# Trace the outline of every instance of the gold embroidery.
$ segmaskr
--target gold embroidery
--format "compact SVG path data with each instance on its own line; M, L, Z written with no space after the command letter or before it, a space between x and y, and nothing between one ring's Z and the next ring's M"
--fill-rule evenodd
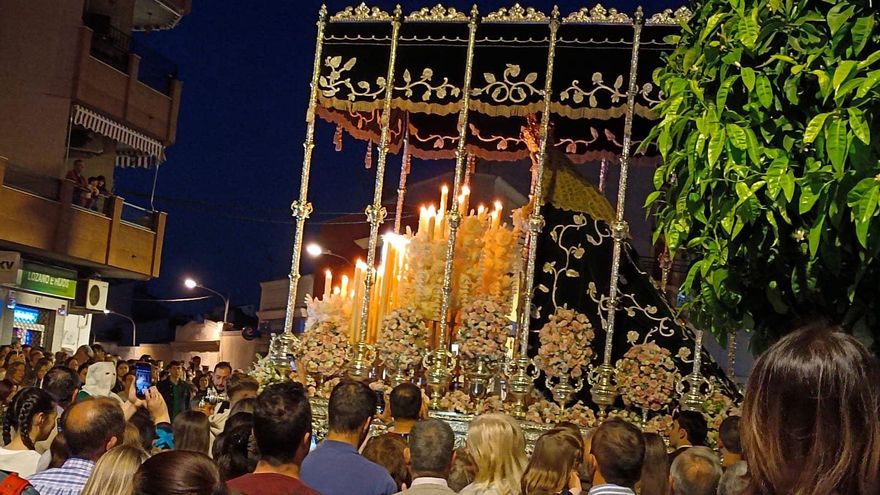
M461 21L468 21L468 16L464 13L459 11L453 7L447 8L438 3L437 5L431 8L425 7L412 13L406 17L406 21L431 21L438 22Z
M607 199L598 189L572 170L565 167L553 169L544 175L544 189L547 193L547 198L555 207L571 211L587 213L594 219L610 222L615 218L615 213Z
M471 93L474 97L488 92L490 97L495 103L508 103L519 104L524 102L529 96L539 94L542 92L533 85L537 80L538 76L537 72L529 72L522 81L513 81L520 75L521 69L520 65L515 64L506 64L506 68L502 74L503 79L499 81L494 74L487 72L482 74L487 84L481 88L474 88Z
M689 9L685 7L681 7L674 12L671 9L667 9L662 12L655 14L648 19L646 23L648 25L680 25L682 22L687 23L693 15Z
M342 63L342 56L338 56L327 57L324 64L331 69L330 74L319 78L319 86L321 95L327 98L331 98L337 95L343 88L348 89L347 100L354 101L356 97L369 98L375 99L384 91L386 83L384 76L379 76L376 80L377 89L373 90L370 83L366 81L361 81L357 82L357 88L352 83L350 77L342 77L355 66L357 59L353 58L348 60L340 67Z
M395 90L403 91L406 97L413 97L413 88L420 86L424 86L425 90L421 96L421 100L427 102L434 94L439 99L443 99L447 97L447 93L454 97L460 96L461 90L457 87L448 83L448 78L444 77L442 82L436 86L431 85L433 74L433 70L428 67L423 69L420 79L413 81L410 73L408 69L404 70L402 78L405 84L402 86L395 86Z
M532 7L523 8L518 2L508 9L503 7L496 11L491 13L484 17L484 22L503 22L508 23L531 22L547 22L550 17Z
M610 95L612 103L617 103L626 98L626 94L620 91L623 85L623 76L619 74L614 83L613 88L604 84L602 72L595 72L592 77L593 89L588 91L580 87L580 80L574 80L571 85L560 93L559 100L562 102L567 101L570 97L574 104L581 104L586 96L588 100L590 107L595 107L599 104L595 94L601 91L607 91Z
M632 23L632 19L627 14L619 12L617 9L606 10L601 4L598 4L591 9L584 7L572 13L563 19L563 23L614 23L627 24Z
M342 11L332 16L330 20L333 22L351 22L374 21L391 21L392 16L378 7L369 7L363 2L355 7L349 6Z

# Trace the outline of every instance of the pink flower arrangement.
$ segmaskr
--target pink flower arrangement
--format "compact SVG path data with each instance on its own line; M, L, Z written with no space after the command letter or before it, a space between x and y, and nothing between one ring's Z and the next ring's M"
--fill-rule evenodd
M678 376L677 369L669 351L653 342L632 346L616 364L616 375L618 387L623 401L627 406L632 405L644 410L659 411L665 407L671 402Z
M549 317L548 321L539 331L540 347L536 359L537 367L549 377L568 378L579 378L583 376L594 353L590 345L595 336L595 332L587 316L574 310L563 307L557 309L555 313Z
M498 363L503 360L507 352L506 344L510 333L509 307L496 297L488 296L481 296L470 301L461 308L462 323L458 333L459 352L464 360L469 361L478 358L484 358L490 363Z
M673 421L672 417L670 415L662 414L649 419L643 431L659 434L665 438L667 438L671 430Z
M349 337L338 324L334 318L325 320L318 320L302 334L301 341L303 355L302 360L308 372L321 374L325 379L342 373L346 364L349 347Z
M405 370L419 364L422 359L422 350L427 348L429 331L421 315L416 309L406 307L397 309L385 316L380 333L379 342L381 342L377 349L378 356L387 368L396 370L400 367Z

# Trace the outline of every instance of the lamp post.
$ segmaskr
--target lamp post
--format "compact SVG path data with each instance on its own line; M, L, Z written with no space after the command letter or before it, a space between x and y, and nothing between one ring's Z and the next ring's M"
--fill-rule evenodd
M215 290L200 284L193 279L189 278L184 281L184 286L191 290L197 288L210 292L219 297L224 301L224 305L223 328L225 329L227 322L228 313L229 309L229 298L226 296Z
M127 319L131 323L133 331L133 346L137 346L136 335L136 324L134 320L130 317L121 313L116 312L108 309L104 309L103 312L106 316L111 314Z
M316 258L323 255L326 256L332 256L342 260L346 262L349 266L354 267L352 261L345 257L328 250L323 249L321 246L315 243L311 243L306 246L306 251L311 257Z

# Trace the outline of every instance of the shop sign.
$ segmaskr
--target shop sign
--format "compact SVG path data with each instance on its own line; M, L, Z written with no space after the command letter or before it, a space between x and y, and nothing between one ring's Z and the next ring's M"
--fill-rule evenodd
M16 284L19 270L21 267L21 257L19 252L0 251L0 283L7 284Z
M74 299L76 295L76 273L69 271L47 266L34 264L25 262L23 266L19 286L23 289L43 294L69 299Z

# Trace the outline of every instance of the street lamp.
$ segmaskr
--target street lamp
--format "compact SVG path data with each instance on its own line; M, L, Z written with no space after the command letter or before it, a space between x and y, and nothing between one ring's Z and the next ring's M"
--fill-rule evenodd
M224 305L223 328L225 329L227 322L228 313L229 309L229 298L226 296L215 290L200 284L192 278L187 278L184 282L185 287L192 290L192 289L199 288L210 292L219 297L224 301Z
M133 331L133 346L137 346L136 339L136 324L134 320L130 317L126 315L108 309L104 309L103 312L106 316L111 314L127 319L131 323Z
M354 267L354 264L347 258L338 254L332 252L332 251L323 249L321 246L316 243L311 243L306 246L306 251L311 257L316 258L323 255L328 256L332 256L340 259L346 262L350 266Z

